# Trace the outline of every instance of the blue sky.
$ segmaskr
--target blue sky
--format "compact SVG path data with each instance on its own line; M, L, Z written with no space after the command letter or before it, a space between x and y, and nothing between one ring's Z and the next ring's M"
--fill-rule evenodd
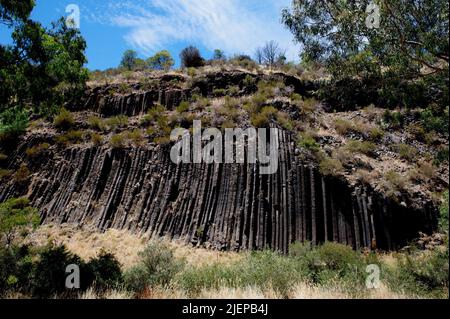
M252 55L256 48L271 40L276 40L287 52L287 60L298 60L299 47L292 42L293 37L280 22L282 8L290 5L291 0L144 0L140 1L88 0L36 0L37 4L32 14L32 18L47 26L53 21L62 16L67 16L66 7L70 4L76 4L80 10L80 29L87 42L88 68L93 69L104 69L117 66L125 49L135 49L143 59L162 49L168 49L178 62L178 54L185 47L192 44L198 47L206 58L211 57L215 48L224 50L227 55L242 53ZM9 42L8 31L0 25L0 43Z

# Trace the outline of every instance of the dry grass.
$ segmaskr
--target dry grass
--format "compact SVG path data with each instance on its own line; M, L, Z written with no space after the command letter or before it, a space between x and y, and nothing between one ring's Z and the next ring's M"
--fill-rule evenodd
M103 233L100 233L88 228L80 229L74 225L68 224L61 225L49 224L40 227L33 233L28 236L27 241L39 245L44 245L49 242L53 242L66 245L69 250L86 260L96 256L102 249L114 254L125 269L132 267L139 261L138 252L143 251L149 240L148 236L132 234L126 231L110 229ZM174 255L178 258L185 258L188 265L199 266L209 265L215 263L228 264L238 261L244 255L231 252L221 252L188 246L180 242L173 241L168 244L175 249Z
M97 255L102 249L114 253L126 270L138 262L138 252L143 250L150 239L144 235L135 235L128 232L111 229L103 233L99 233L87 228L81 229L69 224L59 225L50 224L39 227L36 231L28 236L27 241L34 244L43 245L51 241L60 244L65 244L69 250L86 260ZM216 289L203 289L193 297L200 299L277 299L285 297L292 299L351 299L355 297L342 289L338 284L329 284L325 286L317 286L305 282L296 284L287 296L280 296L276 290L269 287L265 288L250 286L237 288L224 286ZM247 253L220 252L191 247L178 242L168 242L174 249L175 258L185 258L188 267L193 266L200 267L217 263L224 264L232 264L245 257ZM183 299L191 297L187 292L174 286L149 288L142 293L137 298L146 299ZM130 299L134 297L132 293L122 290L112 290L100 293L90 289L80 295L80 299ZM373 299L395 299L416 298L413 296L400 294L390 291L387 287L382 285L379 289L372 290L359 297ZM393 265L397 261L390 253L380 257L387 263ZM18 296L9 296L13 298Z

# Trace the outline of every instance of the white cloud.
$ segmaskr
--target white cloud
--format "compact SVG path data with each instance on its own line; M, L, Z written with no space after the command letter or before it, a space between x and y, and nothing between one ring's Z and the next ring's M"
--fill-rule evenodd
M289 60L297 60L298 48L292 41L293 37L283 26L280 21L280 12L282 7L290 4L290 0L194 0L146 0L138 3L127 1L109 3L107 11L108 18L111 24L129 29L124 39L132 46L143 53L148 54L167 47L171 44L178 41L190 42L194 44L201 44L210 50L220 48L229 54L244 53L252 55L256 48L270 40L276 40L283 48L287 49L287 56Z

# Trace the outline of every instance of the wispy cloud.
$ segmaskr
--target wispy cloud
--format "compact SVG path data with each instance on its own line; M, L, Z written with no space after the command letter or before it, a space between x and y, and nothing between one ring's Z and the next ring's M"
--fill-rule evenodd
M143 53L149 54L166 47L176 42L181 41L202 45L210 50L221 48L229 54L238 53L252 54L258 46L269 40L276 40L287 52L288 59L296 59L298 55L298 47L294 45L292 36L283 26L280 21L280 12L282 7L290 4L291 0L150 0L138 2L127 1L108 1L106 13L107 20L114 25L129 29L125 37L126 41L132 46Z

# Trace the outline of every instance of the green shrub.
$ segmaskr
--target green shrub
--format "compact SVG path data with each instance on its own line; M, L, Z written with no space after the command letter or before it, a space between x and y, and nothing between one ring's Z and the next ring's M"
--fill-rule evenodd
M385 174L384 179L384 188L386 192L386 195L391 198L394 199L396 198L396 194L404 190L407 184L407 179L406 177L401 175L394 171L390 171Z
M103 291L109 288L117 288L122 281L122 273L120 264L113 254L101 251L98 256L92 259L88 262L86 267L89 271L92 279L92 284L94 285L95 289Z
M256 79L249 74L247 74L243 81L243 86L247 88L251 88L255 86L256 84Z
M195 101L195 109L200 111L205 109L211 105L211 104L210 100L206 97L198 97Z
M288 114L284 112L278 112L276 118L277 122L285 129L291 131L293 130L295 125L294 121L290 118L289 114Z
M381 128L377 126L371 129L369 133L369 137L371 141L378 142L382 140L385 134L384 130Z
M436 106L427 108L426 110L422 111L421 116L421 120L425 128L429 131L433 132L437 132L448 136L449 132L449 109L448 105L443 109Z
M105 122L103 119L96 116L92 116L88 118L88 125L93 129L99 131L104 131L106 128Z
M412 294L418 296L436 298L448 298L449 280L449 264L448 243L443 247L437 247L430 251L423 252L419 251L404 255L400 255L398 258L397 266L388 268L385 271L389 288L395 291Z
M278 112L279 111L275 108L270 106L266 106L261 109L260 113L252 114L251 119L251 123L254 127L259 128L269 127L268 126L272 120L274 120Z
M123 115L118 115L120 116L115 116L107 119L106 118L105 123L110 130L115 130L119 128L125 127L128 123L128 117Z
M98 146L102 144L103 140L103 136L97 133L92 132L90 135L91 142L96 146Z
M0 114L0 142L4 145L13 141L25 133L28 126L29 120L29 116L27 111L21 108L12 108L7 110Z
M78 144L82 142L83 140L83 133L84 132L80 131L71 130L55 138L57 143L63 146L67 146L71 144Z
M21 184L27 183L29 179L31 174L31 173L28 167L24 164L22 164L13 175L13 179L16 183Z
M149 109L147 113L144 117L141 122L142 125L148 125L153 123L157 121L160 117L164 116L166 109L161 105L157 105L153 108Z
M177 112L179 113L183 113L188 111L190 107L190 106L189 102L185 101L184 101L179 104L179 105L176 109Z
M192 296L196 295L203 289L217 289L220 287L243 287L256 286L265 289L271 288L284 297L286 297L294 284L300 280L301 276L298 263L276 252L267 250L265 251L251 253L241 260L230 265L216 264L186 269L177 278L177 284Z
M449 229L449 191L447 190L443 195L443 202L440 208L439 227L440 232L444 233L448 233Z
M213 95L216 97L221 97L226 95L227 93L226 89L220 88L215 88L213 91Z
M406 144L401 143L393 146L393 149L399 154L401 158L406 160L408 161L412 161L417 157L418 153L417 149L413 147Z
M62 108L60 112L54 119L53 123L57 129L67 130L70 129L75 123L75 121L71 112L70 112L64 108Z
M348 151L356 153L361 153L367 155L373 155L373 153L376 148L375 144L372 143L367 141L364 141L350 140L345 146Z
M348 133L353 130L354 127L352 122L345 119L339 118L338 118L334 120L334 125L337 132L342 135L346 135Z
M58 246L49 245L42 250L39 254L39 260L35 266L35 270L33 274L33 280L32 295L38 298L49 298L64 294L69 295L71 291L67 289L65 285L66 281L66 266L73 264L80 266L80 271L85 268L85 263L77 256L70 253L64 245ZM83 272L79 277L83 279Z
M308 129L303 132L298 133L298 147L313 151L317 151L320 149L320 145L317 143L316 138L316 133L312 130Z
M438 164L444 163L449 161L449 147L447 146L441 146L438 150L435 160L435 164L440 165Z
M7 179L11 176L13 172L11 170L0 168L0 181L6 180Z
M404 124L405 119L403 114L400 112L395 112L397 111L392 112L388 110L386 110L383 115L383 122L389 126L393 128L399 128L403 126Z
M33 274L34 268L32 259L30 255L29 247L27 246L15 247L17 246L7 247L0 245L0 297L4 297L9 292L17 292L26 294L30 292L32 285Z
M113 135L110 140L110 144L113 149L120 149L125 147L126 138L125 138L124 134L115 134L117 135Z
M33 159L37 158L38 157L44 153L44 152L50 148L50 144L46 143L42 143L27 149L25 152L28 158Z
M326 156L322 156L324 157L320 160L319 167L320 173L327 176L333 176L337 175L341 172L343 171L343 166L341 162L337 159L332 157Z
M144 141L144 137L141 131L142 130L136 129L135 130L126 132L125 134L126 138L130 141L136 146L140 146L142 145Z
M24 236L29 228L34 228L39 224L40 220L37 209L31 207L28 199L21 197L23 198L11 198L0 204L0 239L6 246L10 246L18 235Z
M153 241L148 244L145 250L139 253L140 260L138 264L124 274L124 278L125 286L130 290L136 292L142 292L145 288L160 285L165 286L169 284L174 276L182 270L184 266L184 261L175 259L173 250L166 244L161 242Z

